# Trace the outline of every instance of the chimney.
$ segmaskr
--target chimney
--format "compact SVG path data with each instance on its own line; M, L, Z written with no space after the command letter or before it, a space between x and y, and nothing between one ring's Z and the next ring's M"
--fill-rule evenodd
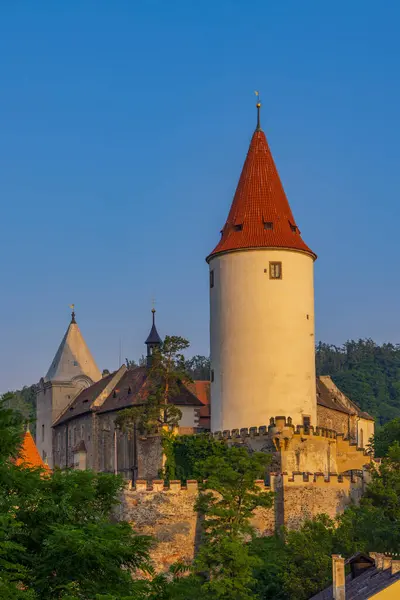
M392 564L392 558L384 555L383 558L383 570L385 570L391 568Z
M332 555L332 561L333 583L333 596L334 600L345 600L345 560L339 555Z
M392 560L391 569L391 574L393 575L400 571L400 560Z

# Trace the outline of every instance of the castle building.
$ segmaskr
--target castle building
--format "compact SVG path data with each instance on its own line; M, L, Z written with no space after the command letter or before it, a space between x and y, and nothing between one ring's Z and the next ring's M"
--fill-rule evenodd
M115 425L115 420L120 411L129 407L142 405L148 396L149 388L147 382L154 349L160 346L162 340L158 333L155 322L155 310L153 309L150 333L145 342L147 349L147 364L131 368L122 365L117 371L111 373L106 370L101 375L80 332L73 312L71 322L45 378L39 382L37 398L37 448L50 467L93 469L97 471L121 473L128 479L156 477L161 466L160 436L132 436L122 432ZM194 433L203 428L200 411L206 407L196 394L202 389L201 382L186 383L178 382L178 393L172 401L182 412L178 430L181 434Z
M81 391L101 379L101 374L75 320L75 313L73 308L70 323L45 377L40 379L37 390L36 409L37 424L36 443L38 449L43 460L46 460L50 468L54 467L53 458L53 424L73 398Z
M249 449L269 452L273 455L272 470L278 473L297 473L339 475L352 471L360 471L370 460L367 447L374 430L374 419L343 394L329 377L315 377L314 299L313 272L316 255L303 240L287 199L260 122L260 103L257 123L230 210L218 244L208 257L210 284L210 323L211 381L179 382L179 392L172 402L183 412L178 431L183 434L210 430L229 444L245 444ZM37 443L41 456L51 466L89 468L100 471L118 472L133 480L156 478L163 464L160 436L131 436L118 430L115 420L119 412L127 407L141 405L146 401L148 375L154 350L161 344L153 311L150 333L145 342L147 349L146 364L129 370L124 364L117 371L100 373L76 323L75 313L45 378L39 382L37 400Z

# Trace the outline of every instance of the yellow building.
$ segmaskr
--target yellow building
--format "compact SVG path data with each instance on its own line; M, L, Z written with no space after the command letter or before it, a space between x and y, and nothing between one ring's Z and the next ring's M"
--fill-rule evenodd
M346 560L339 555L332 555L332 574L333 584L310 599L311 600L382 600L398 600L400 596L400 560L394 560L391 556L375 553L366 554L358 553ZM346 577L346 567L349 572Z

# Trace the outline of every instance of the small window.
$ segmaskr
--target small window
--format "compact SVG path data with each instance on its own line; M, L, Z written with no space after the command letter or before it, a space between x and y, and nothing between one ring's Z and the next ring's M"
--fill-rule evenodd
M280 262L270 262L269 265L269 269L270 279L282 279L282 263Z
M213 288L214 286L214 270L211 270L210 273L210 288Z
M46 425L42 424L42 442L44 442L45 436L45 426Z
M84 437L84 424L81 424L80 431L80 438L83 439Z
M78 362L74 360L73 363L74 366L78 366Z
M238 224L234 225L234 231L242 231L243 228L243 224Z
M264 229L267 230L273 230L273 222L264 222Z
M73 430L73 445L76 445L77 439L77 434L76 427L74 427Z
M297 232L298 229L297 226L291 223L290 222L290 227L293 232Z
M304 429L305 431L309 431L311 423L311 418L308 416L303 416L303 423Z
M211 373L211 382L215 381L214 380L214 371L212 368Z

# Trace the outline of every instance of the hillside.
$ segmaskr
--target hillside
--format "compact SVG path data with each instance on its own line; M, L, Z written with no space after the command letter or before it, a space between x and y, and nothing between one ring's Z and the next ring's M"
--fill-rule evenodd
M343 346L338 347L320 342L316 349L316 361L317 375L331 375L333 380L340 389L363 409L367 411L377 419L377 423L381 425L396 417L400 417L400 345L387 344L379 345L370 339L347 341Z
M400 345L387 344L379 345L372 340L366 339L357 341L351 340L339 347L321 342L316 346L316 363L317 375L331 375L338 387L364 410L375 416L379 425L383 424L395 418L400 418ZM35 412L35 402L34 385L14 392L10 392L3 395L7 406L17 409L27 418L34 418ZM208 357L195 356L187 361L186 366L193 379L208 379L210 366Z

